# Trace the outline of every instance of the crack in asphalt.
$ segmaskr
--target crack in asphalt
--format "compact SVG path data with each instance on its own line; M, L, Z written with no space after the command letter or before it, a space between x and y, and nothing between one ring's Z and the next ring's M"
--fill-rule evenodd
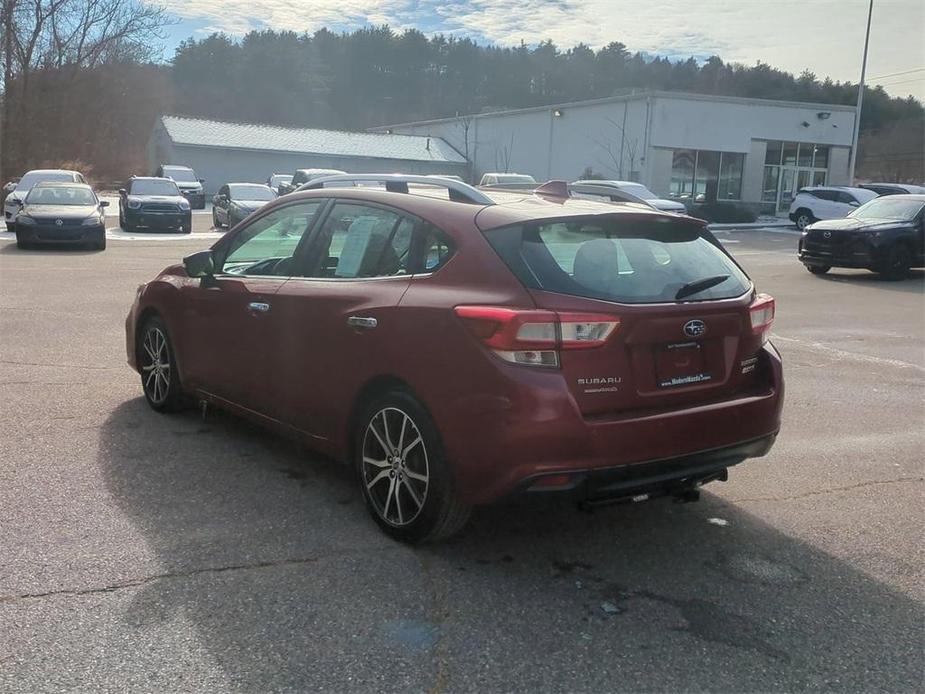
M291 558L215 567L205 567L183 571L168 572L128 580L104 586L82 589L63 589L38 593L28 593L16 595L0 595L0 605L19 601L64 596L81 596L110 593L129 588L144 586L161 580L190 578L202 575L219 574L236 571L256 570L310 564L337 556L343 556L360 552L359 551L331 552L311 557ZM372 549L362 550L364 554L373 551L395 551L392 547L378 550Z
M822 490L816 490L804 492L800 494L781 496L750 497L740 498L731 498L725 500L730 503L736 503L762 501L782 501L797 500L816 496L820 496L872 486L902 483L907 482L922 482L925 478L918 476L912 477L905 477L889 480L873 480Z

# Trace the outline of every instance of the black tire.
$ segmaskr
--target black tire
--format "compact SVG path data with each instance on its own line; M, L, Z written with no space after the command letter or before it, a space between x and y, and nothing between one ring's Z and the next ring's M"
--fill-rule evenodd
M162 413L180 411L184 405L184 398L172 344L165 324L159 316L153 316L147 319L138 333L138 342L136 347L138 356L138 366L145 398L151 408ZM151 368L155 361L160 367Z
M17 235L16 240L16 244L18 249L23 250L27 250L31 248L31 244L23 240Z
M222 225L219 221L217 217L215 210L213 206L212 214L213 228L218 230L222 229Z
M354 439L354 465L362 494L369 513L385 533L400 541L411 544L444 540L462 529L469 517L470 507L459 501L436 427L423 405L407 391L395 390L374 399L365 409L359 420ZM395 447L388 451L389 443Z
M877 268L877 272L885 279L893 281L905 279L907 276L912 263L912 253L910 248L905 242L897 242L890 249L883 263Z
M125 219L121 208L120 206L119 215L119 225L120 227L124 232L125 228Z
M124 224L121 225L122 230L128 233L132 233L136 231L136 226L132 223L126 220Z
M802 208L797 211L795 218L795 223L798 229L802 231L810 224L816 221L816 220L809 210Z
M831 268L830 266L806 265L807 270L811 273L815 275L823 275L829 272Z

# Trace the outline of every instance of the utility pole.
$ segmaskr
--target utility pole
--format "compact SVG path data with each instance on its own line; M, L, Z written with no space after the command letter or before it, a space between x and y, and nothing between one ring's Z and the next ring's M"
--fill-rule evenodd
M860 80L859 84L852 144L849 168L849 185L854 185L855 181L855 175L859 137L859 131L864 92L866 70L868 51L873 4L873 0L870 0L863 55Z

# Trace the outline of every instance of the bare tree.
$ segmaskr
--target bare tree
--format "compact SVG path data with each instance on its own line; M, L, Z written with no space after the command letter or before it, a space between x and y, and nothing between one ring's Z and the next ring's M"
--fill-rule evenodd
M72 79L81 71L115 60L146 61L158 55L164 36L164 29L170 22L164 7L139 0L3 0L0 24L3 28L2 54L3 68L3 99L2 156L5 163L15 163L26 115L25 109L30 100L31 77L38 71L58 70L67 72Z
M494 153L494 158L496 171L508 173L510 168L514 143L514 133L512 130L508 145L496 145Z
M624 162L628 159L629 164L630 178L634 170L639 143L638 138L628 139L625 130L614 118L608 117L605 120L618 131L619 139L615 140L605 134L598 138L591 138L605 156L605 161L600 163L613 172L621 180L625 178L624 169Z

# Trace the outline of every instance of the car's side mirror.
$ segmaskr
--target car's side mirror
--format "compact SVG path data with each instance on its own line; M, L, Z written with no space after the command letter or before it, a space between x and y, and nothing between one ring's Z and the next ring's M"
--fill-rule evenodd
M214 263L212 250L205 250L193 254L184 258L183 263L186 272L189 277L208 277L214 275Z
M198 179L198 181L200 184L204 184L205 183L205 179L201 179L202 178Z
M853 207L859 207L859 202L852 200L853 201L849 202L849 205Z
M121 187L118 191L119 195L123 197L124 197L128 194L127 193L126 189L122 188Z
M103 200L99 202L99 206L102 208L110 206L110 202L108 201Z

